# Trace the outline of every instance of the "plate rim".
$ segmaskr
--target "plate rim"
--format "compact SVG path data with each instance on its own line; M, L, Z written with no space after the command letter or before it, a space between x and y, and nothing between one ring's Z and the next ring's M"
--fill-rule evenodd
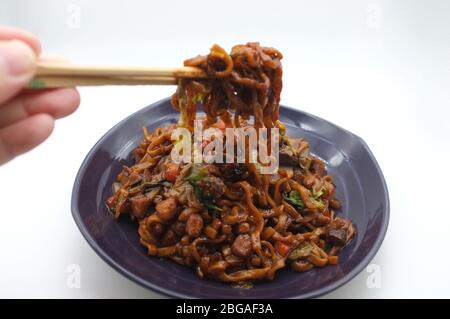
M91 160L99 145L112 134L115 132L116 128L122 125L130 119L142 113L146 113L153 108L170 100L170 96L157 101L134 112L114 125L105 133L100 138L91 148L80 165L73 184L71 199L71 210L72 216L79 230L89 245L102 260L125 277L145 288L155 291L169 297L184 298L192 299L197 297L180 293L170 289L165 288L143 279L135 275L112 259L97 243L95 239L91 236L82 220L77 203L77 195L80 189L82 176L84 175L88 164ZM280 108L295 112L301 113L318 121L324 122L352 136L358 140L374 163L382 185L384 200L386 204L385 212L382 217L381 228L373 247L369 253L349 272L337 280L323 287L313 290L309 292L286 298L287 299L312 298L328 294L349 282L364 269L377 254L383 242L389 227L390 215L390 202L388 188L386 181L377 160L365 141L357 135L323 118L289 106L280 105Z

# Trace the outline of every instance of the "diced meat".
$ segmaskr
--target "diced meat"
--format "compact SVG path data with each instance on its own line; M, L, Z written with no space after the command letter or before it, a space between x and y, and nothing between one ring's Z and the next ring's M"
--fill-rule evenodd
M311 167L312 171L316 174L321 177L324 176L325 172L325 166L322 160L321 160L317 158L313 158L312 160Z
M107 206L111 209L114 209L116 204L116 197L114 196L112 196L108 198L106 202Z
M331 200L330 198L329 204L332 208L336 209L340 209L341 207L341 202L338 200L334 198L332 198Z
M185 223L178 221L172 225L172 227L173 231L179 236L183 236L185 232Z
M149 229L150 233L156 237L162 236L161 235L164 229L162 224L158 222L153 222L152 224L151 222Z
M294 175L294 171L292 167L288 166L280 166L279 169L279 174L284 177L286 177L292 179Z
M116 215L125 214L123 213L128 213L130 209L130 201L126 198L122 200L116 205L115 210Z
M242 258L246 258L250 256L252 252L253 248L252 247L252 242L251 237L247 234L243 234L238 236L237 236L233 243L231 247L233 254L237 256Z
M213 239L215 239L218 233L219 232L210 225L208 225L205 229L205 234L208 238Z
M202 197L206 198L207 199L218 198L224 194L225 190L225 185L221 178L211 175L206 177L199 181L198 185L200 188L202 192Z
M164 234L161 240L161 244L163 247L168 246L174 245L177 241L177 239L176 235L174 231L170 229L168 229Z
M327 178L325 176L323 183L324 187L326 191L327 198L331 198L335 196L336 190L336 189L335 185L331 182L325 179Z
M210 174L217 176L221 176L221 174L220 170L218 166L213 164L209 164L211 165L206 165L205 167Z
M175 182L176 179L180 172L180 169L178 165L174 163L168 163L166 166L165 177L167 180L168 181L172 183Z
M304 177L303 181L304 187L305 185L308 189L312 189L313 186L316 180L316 178L313 174L309 173Z
M249 223L245 222L241 223L240 223L238 227L238 231L240 234L244 234L249 232L250 231L250 227Z
M159 217L164 221L169 221L173 219L176 215L177 211L177 205L176 201L174 197L170 197L166 199L159 202L156 206L156 210L158 217Z
M139 174L135 173L131 173L131 175L129 177L129 185L132 186L136 185L137 184L142 181L142 177Z
M303 178L303 173L299 168L295 168L294 171L294 175L293 179L299 182L301 182Z
M221 228L222 224L221 220L217 218L215 218L211 221L210 226L217 230L219 230Z
M299 159L298 155L292 147L288 145L284 144L280 145L279 158L280 165L294 166L298 166L299 164Z
M131 207L131 211L133 216L139 219L144 218L147 211L152 202L151 198L149 198L144 195L137 195L130 199Z
M127 182L129 178L129 171L130 171L128 167L124 166L122 170L118 175L117 178L117 182L118 182L122 184L128 183Z
M194 213L189 216L189 217L186 223L186 233L191 236L193 237L197 237L201 234L203 227L203 221L202 217L198 214Z
M139 162L146 153L145 149L141 148L136 148L132 153L133 158L135 162Z
M220 166L220 169L222 173L223 178L228 181L232 181L230 182L246 179L248 176L248 172L246 166L242 163L225 163Z
M339 246L344 246L346 243L347 239L347 235L345 230L343 229L331 229L328 233L327 239L332 245Z

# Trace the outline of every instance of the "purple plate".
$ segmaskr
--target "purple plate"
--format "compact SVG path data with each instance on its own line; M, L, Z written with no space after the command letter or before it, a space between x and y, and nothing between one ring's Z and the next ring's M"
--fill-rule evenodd
M192 269L181 266L169 260L148 256L145 248L139 244L137 229L137 225L126 218L115 220L105 207L105 199L111 195L111 185L122 166L131 164L131 153L142 139L141 127L146 126L150 132L154 129L177 121L178 115L173 109L169 99L163 99L133 114L115 126L102 137L89 153L81 166L74 184L71 207L74 219L84 237L99 256L119 272L142 286L173 297L190 298L307 298L319 296L337 288L350 280L367 266L378 250L387 231L389 216L389 201L387 188L381 171L373 155L363 140L355 135L333 124L315 116L287 107L281 107L280 118L286 126L291 137L304 137L309 141L313 153L323 159L326 163L328 171L334 178L337 188L337 197L342 201L343 207L341 215L352 220L357 228L357 236L340 254L340 261L338 265L319 268L303 273L294 273L288 269L279 270L272 282L257 283L252 289L243 289L233 288L226 284L206 279L200 280Z

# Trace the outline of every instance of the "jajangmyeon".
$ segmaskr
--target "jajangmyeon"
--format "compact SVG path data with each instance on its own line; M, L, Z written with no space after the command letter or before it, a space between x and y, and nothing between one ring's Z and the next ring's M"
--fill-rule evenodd
M148 251L149 255L169 258L180 264L194 268L200 278L205 277L235 284L250 283L261 280L272 280L278 269L289 267L296 272L303 272L315 267L338 264L338 252L350 242L356 233L352 222L337 215L342 203L335 197L335 187L332 176L327 175L324 162L311 154L309 144L303 139L290 139L278 118L282 78L281 53L273 48L260 46L257 42L236 46L228 53L215 44L208 55L195 57L184 62L185 66L199 67L205 71L207 79L180 79L177 89L172 98L172 104L181 113L178 123L149 132L144 128L144 139L133 153L135 165L123 167L113 186L113 193L106 204L116 217L127 214L137 221L140 242ZM279 128L279 170L273 174L261 174L256 163L248 161L241 163L177 163L172 160L171 152L177 140L172 139L173 130L180 127L193 131L197 110L201 105L207 116L202 119L204 128L212 127L223 131L227 128ZM212 141L203 140L202 147Z

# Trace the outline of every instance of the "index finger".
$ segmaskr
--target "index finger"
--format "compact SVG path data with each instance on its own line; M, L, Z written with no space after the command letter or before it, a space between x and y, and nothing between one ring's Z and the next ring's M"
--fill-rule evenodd
M14 28L12 27L0 25L0 40L20 40L24 42L31 47L34 52L39 55L41 51L41 45L39 39L32 33L26 30Z

